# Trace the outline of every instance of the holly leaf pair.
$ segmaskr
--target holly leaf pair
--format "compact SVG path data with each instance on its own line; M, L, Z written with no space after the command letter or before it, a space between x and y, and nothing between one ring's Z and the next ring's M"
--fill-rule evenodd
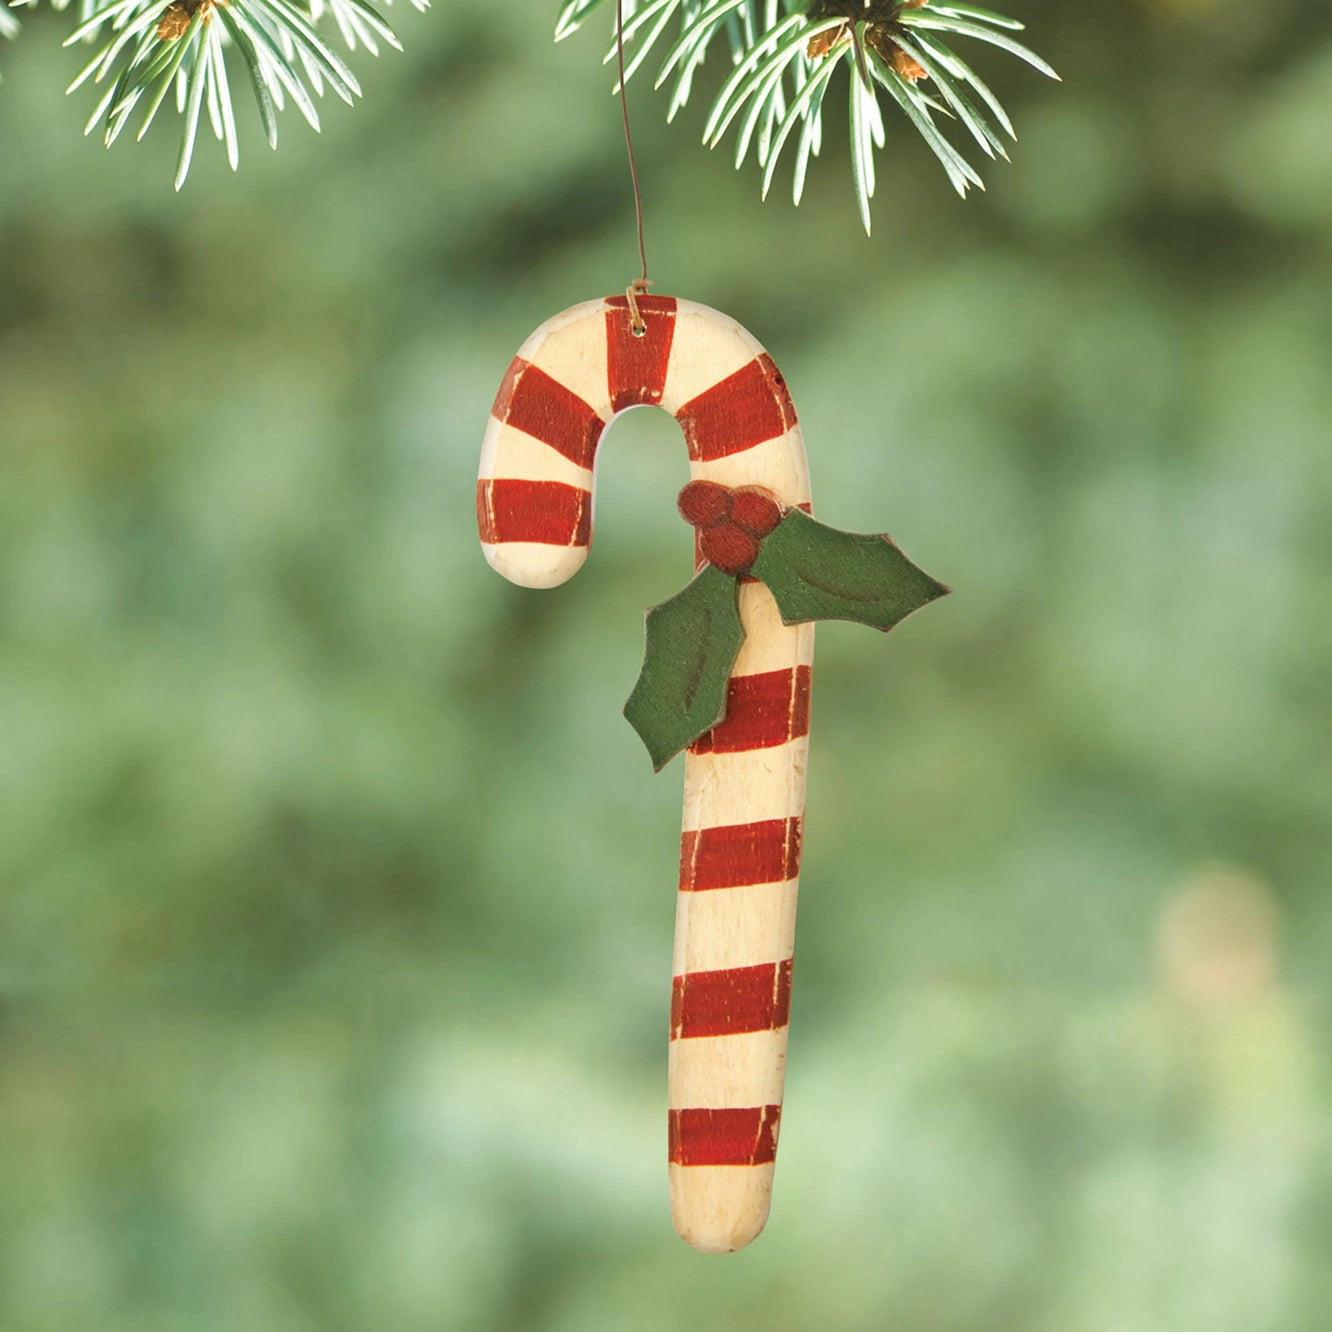
M647 747L656 770L724 718L729 679L745 636L738 608L739 578L707 563L686 588L647 613L645 662L623 712ZM912 613L950 591L910 561L888 536L848 533L823 524L793 508L765 539L750 572L770 590L786 625L828 619L850 620L887 632Z

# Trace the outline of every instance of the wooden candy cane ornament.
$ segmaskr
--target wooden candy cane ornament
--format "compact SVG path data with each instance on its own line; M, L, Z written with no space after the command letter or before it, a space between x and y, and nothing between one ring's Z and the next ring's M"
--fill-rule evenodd
M696 578L683 592L649 612L644 669L625 710L658 767L686 748L684 812L670 1026L669 1145L672 1212L677 1232L700 1251L729 1252L754 1240L768 1216L782 1101L805 795L814 619L845 617L886 629L947 590L910 563L888 538L840 533L809 518L810 485L802 434L784 380L763 348L738 323L707 307L675 298L638 296L644 333L636 337L628 297L613 297L578 305L544 324L518 351L496 398L483 447L476 505L485 558L505 577L528 588L551 588L570 578L585 561L591 541L597 448L606 426L620 412L639 405L664 406L682 425L692 478L679 497L680 512L697 529Z

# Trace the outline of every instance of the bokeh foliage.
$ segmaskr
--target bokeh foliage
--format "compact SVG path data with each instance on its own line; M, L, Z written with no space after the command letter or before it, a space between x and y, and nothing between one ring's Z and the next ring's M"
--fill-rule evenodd
M1255 25L1237 3L1024 4L1063 88L983 65L1023 133L1020 156L964 207L913 134L888 145L876 241L864 240L832 145L799 212L773 201L636 95L657 287L728 309L763 339L791 384L811 449L818 514L840 527L888 531L956 593L883 639L852 626L821 627L790 1076L773 1222L751 1251L704 1260L673 1239L666 1210L664 1083L679 772L655 777L618 709L638 669L643 608L680 586L691 546L671 502L686 468L670 419L637 412L611 432L593 559L566 589L527 594L491 575L476 549L472 492L484 416L513 349L549 313L625 283L636 271L616 109L586 44L551 45L547 11L501 25L489 0L450 0L419 21L406 54L368 67L365 104L230 174L219 154L201 156L185 196L164 187L176 146L165 127L138 152L110 155L80 137L60 19L36 12L0 86L0 1321L6 1332L685 1329L958 1332L1313 1332L1326 1322L1332 823L1332 301L1332 42L1319 4L1278 0Z

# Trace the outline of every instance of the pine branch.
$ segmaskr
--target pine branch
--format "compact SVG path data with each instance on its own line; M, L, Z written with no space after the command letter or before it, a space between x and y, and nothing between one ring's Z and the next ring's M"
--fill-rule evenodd
M715 148L734 126L737 170L752 150L763 172L762 193L767 196L786 145L794 139L793 199L800 204L810 161L823 147L823 99L838 69L849 72L848 108L853 182L865 230L871 230L870 204L876 185L874 152L885 147L886 134L879 94L885 91L929 146L961 196L983 179L944 133L939 120L956 120L988 158L1007 157L1004 138L1016 138L1010 118L986 84L952 49L951 38L968 38L1006 50L1051 78L1059 77L1048 64L1008 34L1024 27L1017 21L957 0L625 0L626 80L639 70L673 24L677 34L663 56L655 86L673 81L667 114L670 121L690 99L694 77L716 39L725 33L732 68L711 106L703 131L704 144ZM573 34L607 0L564 0L556 22L556 41ZM614 41L605 62L616 59Z
M12 39L17 36L21 29L21 24L17 16L7 9L0 5L0 38Z
M174 186L179 191L188 175L203 114L217 139L224 144L233 171L239 164L239 148L232 91L233 79L250 85L270 147L277 147L278 115L289 99L316 132L321 128L316 102L328 89L351 106L362 90L353 73L319 31L321 21L329 18L349 52L360 46L377 56L382 45L402 49L389 23L365 0L80 0L81 21L64 45L93 44L97 50L69 86L69 93L85 85L105 87L84 131L90 133L100 125L109 147L137 117L137 138L141 140L170 96L183 123ZM9 11L0 7L0 34L12 36L18 27ZM427 9L430 0L412 0L417 9ZM64 8L70 0L53 0L55 8Z

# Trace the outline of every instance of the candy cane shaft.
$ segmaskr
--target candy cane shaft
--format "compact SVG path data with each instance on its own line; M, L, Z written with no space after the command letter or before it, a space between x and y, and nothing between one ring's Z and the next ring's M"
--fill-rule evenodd
M783 1094L803 817L814 625L783 627L770 594L757 582L741 588L741 614L747 637L730 684L726 719L686 755L684 824L677 914L669 1078L672 1207L677 1229L690 1243L711 1253L743 1247L757 1235L767 1220Z
M759 582L744 580L739 603L746 638L730 680L725 719L691 746L687 756L670 1030L669 1143L672 1213L679 1235L706 1252L728 1252L751 1242L767 1221L781 1116L804 805L814 625L784 626L772 597ZM482 545L493 568L525 587L555 587L581 568L591 543L596 451L606 425L621 411L639 405L660 405L678 417L688 445L691 479L767 488L786 506L810 508L808 468L796 414L781 376L761 346L735 322L704 306L664 297L639 297L648 333L635 339L624 297L580 305L542 326L518 352L496 400L483 449L477 500Z

